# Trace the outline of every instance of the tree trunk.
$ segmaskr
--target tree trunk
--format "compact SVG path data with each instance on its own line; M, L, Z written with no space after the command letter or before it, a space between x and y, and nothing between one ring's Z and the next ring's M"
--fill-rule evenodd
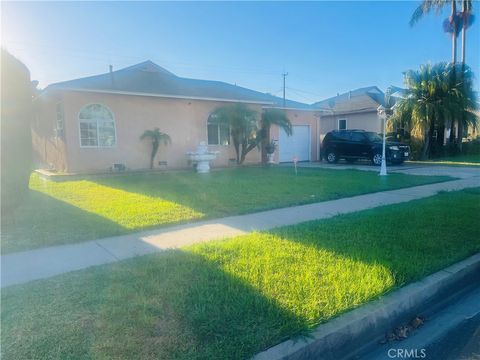
M465 84L463 80L465 67L465 57L466 35L466 29L468 25L467 23L468 19L468 14L466 14L466 0L462 0L462 14L463 18L462 35L462 55L461 59L462 63L462 74L461 72L462 80L462 85L465 86ZM461 153L463 145L462 141L463 139L463 115L462 115L458 122L458 149Z
M154 160L158 150L159 145L158 141L154 140L152 143L152 149L150 161L150 169L153 169L154 165Z
M430 135L429 131L427 131L425 132L424 141L424 146L422 151L421 160L427 160L428 158L428 154L430 142Z
M266 165L268 160L266 148L268 144L270 141L270 127L268 126L267 125L262 133L263 138L262 139L262 155L261 153L262 164Z
M462 145L463 135L463 131L464 133L463 126L463 122L461 118L458 123L458 132L457 143L457 147L460 152L462 151L463 143Z
M462 34L462 55L461 59L462 63L462 70L464 70L465 61L465 57L466 37L466 29L468 25L467 21L469 20L468 14L466 12L466 0L462 0L462 15L463 19Z
M452 63L456 63L457 40L457 32L456 34L457 29L457 25L455 20L456 16L456 2L457 1L453 0L452 3L451 23L453 28L452 35Z
M233 142L234 147L236 156L236 163L239 164L240 164L240 152L238 139L236 137L232 136Z

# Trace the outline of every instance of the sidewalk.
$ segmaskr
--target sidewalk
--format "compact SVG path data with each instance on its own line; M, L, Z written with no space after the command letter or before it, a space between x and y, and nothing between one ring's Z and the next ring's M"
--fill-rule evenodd
M1 257L1 287L24 283L39 279L47 278L64 273L87 268L91 266L106 264L138 256L216 239L226 238L245 234L249 232L266 230L281 226L291 225L313 220L329 218L340 214L344 214L391 204L401 203L434 195L441 191L451 191L480 186L480 178L470 178L408 188L369 194L299 206L285 208L238 216L234 216L190 224L102 239L71 245L57 246L9 254Z

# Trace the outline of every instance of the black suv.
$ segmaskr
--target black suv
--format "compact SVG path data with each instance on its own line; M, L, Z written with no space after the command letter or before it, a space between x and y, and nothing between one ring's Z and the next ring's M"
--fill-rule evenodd
M382 158L382 145L383 139L378 133L361 130L335 130L326 134L323 140L322 149L322 156L330 163L335 163L340 159L344 159L348 162L352 163L361 158L367 159L371 160L374 165L380 165ZM395 164L400 164L410 156L410 150L409 146L402 143L386 141L386 160Z

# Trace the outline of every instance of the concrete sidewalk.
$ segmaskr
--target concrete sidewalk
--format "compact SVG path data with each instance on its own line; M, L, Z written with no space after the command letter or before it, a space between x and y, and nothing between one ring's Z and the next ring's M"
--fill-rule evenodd
M451 191L480 186L480 178L474 177L465 179L369 194L299 206L285 208L238 216L229 217L190 224L102 239L71 245L55 246L1 256L1 287L4 287L50 277L68 272L82 269L92 266L106 264L133 257L207 241L241 235L249 232L266 230L281 226L291 225L313 220L329 218L340 214L344 214L391 204L401 203L434 195L441 191Z

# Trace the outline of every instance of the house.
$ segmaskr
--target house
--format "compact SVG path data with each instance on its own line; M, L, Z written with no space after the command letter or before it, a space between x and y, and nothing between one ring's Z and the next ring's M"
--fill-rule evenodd
M311 108L319 110L321 114L320 133L320 137L322 140L326 133L332 130L360 129L382 133L383 131L383 122L377 113L377 108L384 103L384 94L376 85L357 89L314 103Z
M168 168L185 168L189 166L186 153L195 149L201 141L207 142L210 150L220 152L212 166L228 166L236 155L230 141L228 131L217 124L209 122L209 116L219 106L235 103L244 103L259 113L265 108L283 108L293 125L293 136L289 137L277 128L272 128L271 135L272 140L278 140L277 161L291 161L295 156L301 161L316 161L319 153L319 112L306 104L284 99L224 82L192 79L180 77L149 61L115 71L110 66L110 71L104 74L51 84L36 99L37 114L32 127L34 154L38 166L53 168L58 171L72 173L105 172L115 166L131 169L144 169L149 167L150 142L139 139L144 130L157 128L170 135L173 144L160 147L154 164L168 164ZM247 156L246 163L255 164L261 162L261 153L256 149Z

